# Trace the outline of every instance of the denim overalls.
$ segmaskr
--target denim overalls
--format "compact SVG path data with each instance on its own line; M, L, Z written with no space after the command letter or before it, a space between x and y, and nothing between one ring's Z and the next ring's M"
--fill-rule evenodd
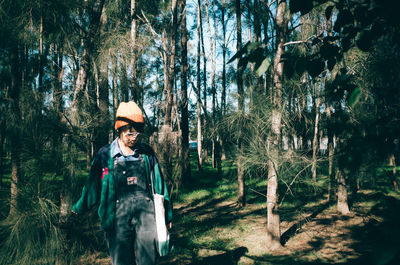
M114 158L114 176L116 191L116 208L114 228L106 231L106 236L113 265L130 265L135 264L140 265L155 264L156 255L155 242L156 229L155 225L154 208L153 202L147 189L148 185L145 172L145 163L143 157L135 150L134 154L129 156L123 156L120 151ZM119 148L115 146L116 140L112 149Z

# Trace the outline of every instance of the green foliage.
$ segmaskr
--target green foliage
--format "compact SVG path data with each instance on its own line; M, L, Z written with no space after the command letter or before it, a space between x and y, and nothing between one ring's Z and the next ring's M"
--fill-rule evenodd
M31 186L26 186L21 190L19 200L17 213L8 217L0 222L0 234L1 238L0 249L0 264L53 264L57 262L62 262L64 250L64 236L58 225L59 209L51 200L41 197L34 191L35 187Z
M335 16L335 21L333 27L334 34L322 35L316 36L312 44L315 48L311 56L309 72L311 76L316 77L324 69L323 64L326 60L328 63L328 69L331 71L336 63L340 62L344 53L353 47L357 47L363 51L370 51L375 43L383 36L387 35L391 35L391 42L394 43L400 39L399 27L400 23L399 17L396 13L391 1L368 0L358 1L347 1L341 0L329 5L325 7L325 15L326 19L330 19ZM302 16L312 11L312 9L332 1L323 0L317 1L309 0L305 1L299 0L290 0L290 9L292 13L300 12Z
M268 69L270 65L270 58L264 55L266 49L265 46L257 42L251 42L249 41L235 54L231 57L227 63L228 64L238 59L240 63L238 63L240 67L246 68L249 62L251 63L255 63L255 67L257 76L259 77L265 73Z

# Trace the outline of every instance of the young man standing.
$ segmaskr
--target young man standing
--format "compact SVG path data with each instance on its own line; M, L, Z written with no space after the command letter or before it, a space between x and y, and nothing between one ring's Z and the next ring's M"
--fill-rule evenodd
M172 213L172 207L166 184L162 176L158 162L153 150L149 145L139 142L139 136L144 130L144 119L142 111L134 102L130 101L126 103L122 101L117 110L115 128L119 136L111 143L101 148L95 157L91 167L90 173L82 192L81 198L72 208L73 213L80 215L98 203L99 205L98 212L102 227L105 231L111 257L112 265L130 265L135 264L140 265L155 264L156 256L155 240L156 232L153 197L153 192L164 196L165 216L168 227L171 227Z

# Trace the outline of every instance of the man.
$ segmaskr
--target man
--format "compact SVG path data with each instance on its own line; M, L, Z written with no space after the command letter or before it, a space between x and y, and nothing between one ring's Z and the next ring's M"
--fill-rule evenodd
M105 231L111 257L112 265L128 265L135 264L140 265L155 264L156 256L155 242L156 232L153 198L153 191L164 196L164 204L166 211L166 221L171 228L172 208L167 188L154 152L151 147L139 141L139 137L144 128L144 119L142 111L134 102L121 103L117 110L115 128L119 136L111 143L101 148L95 157L91 167L90 173L82 192L81 198L72 208L73 213L80 215L99 202L98 212L102 227Z

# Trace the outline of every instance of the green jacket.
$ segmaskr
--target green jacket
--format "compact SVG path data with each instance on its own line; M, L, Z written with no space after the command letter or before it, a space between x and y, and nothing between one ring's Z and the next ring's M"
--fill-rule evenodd
M81 198L72 206L72 210L78 214L83 214L93 207L94 205L99 204L98 209L98 213L102 228L106 230L113 228L116 204L113 168L114 168L114 159L111 155L110 143L100 149L93 161L89 175L83 188ZM166 215L165 217L167 223L172 222L172 206L165 181L164 180L156 157L151 147L145 144L138 143L135 147L143 157L146 165L146 176L148 179L148 183L154 183L149 185L149 194L152 194L150 190L154 188L155 193L164 195L164 203Z

